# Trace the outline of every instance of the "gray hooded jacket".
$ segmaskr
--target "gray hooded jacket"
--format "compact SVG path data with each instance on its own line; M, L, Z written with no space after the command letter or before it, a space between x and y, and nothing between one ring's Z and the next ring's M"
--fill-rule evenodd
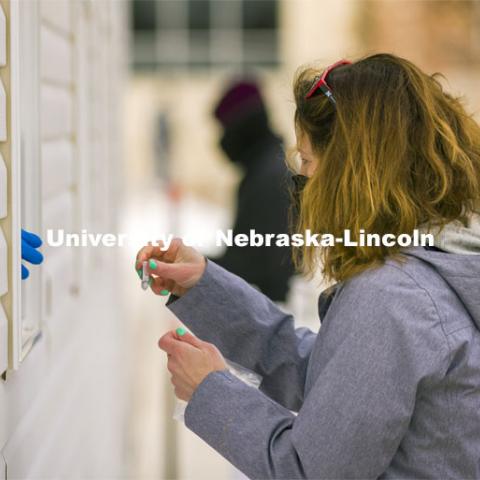
M367 271L337 286L333 294L321 296L319 304L322 326L318 335L304 328L295 328L292 317L284 313L265 297L240 279L210 262L198 284L180 298L169 301L169 308L199 337L217 345L226 357L262 375L264 379L260 391L250 387L226 371L211 372L195 391L185 412L186 425L249 477L265 479L426 478L480 478L480 256L428 251L422 248L412 248L404 251L404 261L389 260L381 267Z

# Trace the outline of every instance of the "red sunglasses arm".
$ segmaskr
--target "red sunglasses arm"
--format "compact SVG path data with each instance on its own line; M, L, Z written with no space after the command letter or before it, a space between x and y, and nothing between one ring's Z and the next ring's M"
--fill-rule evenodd
M332 96L330 88L326 82L326 79L330 72L339 66L344 65L351 64L351 62L341 59L343 60L338 61L331 65L324 71L320 77L315 79L312 87L307 93L305 98L308 99L312 97L316 92L320 87L327 97Z

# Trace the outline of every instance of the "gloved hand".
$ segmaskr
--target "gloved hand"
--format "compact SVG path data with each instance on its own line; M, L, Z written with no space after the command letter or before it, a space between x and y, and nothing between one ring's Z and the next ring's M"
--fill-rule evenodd
M23 229L21 230L22 248L22 259L32 264L36 264L37 265L43 263L43 256L40 252L35 249L39 248L42 244L41 238L34 234ZM29 274L29 270L22 264L22 280L28 278Z

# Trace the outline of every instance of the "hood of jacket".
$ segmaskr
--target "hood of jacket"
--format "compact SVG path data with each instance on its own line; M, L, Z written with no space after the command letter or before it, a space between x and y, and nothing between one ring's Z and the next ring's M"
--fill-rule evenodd
M480 254L480 215L477 214L469 216L465 223L458 220L449 223L439 230L422 228L422 231L434 234L434 245L439 248L448 252L469 255L476 255Z
M470 315L477 328L480 330L480 255L456 254L458 253L431 251L427 250L421 247L417 247L408 249L403 252L406 256L412 256L426 263L437 272L456 294ZM480 248L479 244L476 248Z

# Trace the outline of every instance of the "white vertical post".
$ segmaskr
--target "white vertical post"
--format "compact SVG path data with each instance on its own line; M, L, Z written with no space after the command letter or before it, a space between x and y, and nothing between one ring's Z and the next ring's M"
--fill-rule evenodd
M20 147L19 88L20 84L19 71L19 63L20 59L19 52L19 1L10 2L10 64L11 80L10 103L10 123L11 165L11 191L10 196L11 202L12 248L11 257L12 261L11 276L12 312L12 337L11 368L18 369L21 357L22 326L21 321L21 276L20 272L21 258L21 240L20 236L21 226L21 170Z
M0 374L7 370L8 366L8 353L9 349L8 330L8 320L3 309L3 307L0 302ZM8 251L6 239L4 235L4 231L0 227L0 298L8 292ZM8 172L2 155L0 155L0 219L6 218L8 214ZM5 91L2 80L0 78L0 141L5 141L7 136L6 127L7 108ZM6 66L6 50L7 46L6 27L6 18L2 7L0 4L0 68Z

